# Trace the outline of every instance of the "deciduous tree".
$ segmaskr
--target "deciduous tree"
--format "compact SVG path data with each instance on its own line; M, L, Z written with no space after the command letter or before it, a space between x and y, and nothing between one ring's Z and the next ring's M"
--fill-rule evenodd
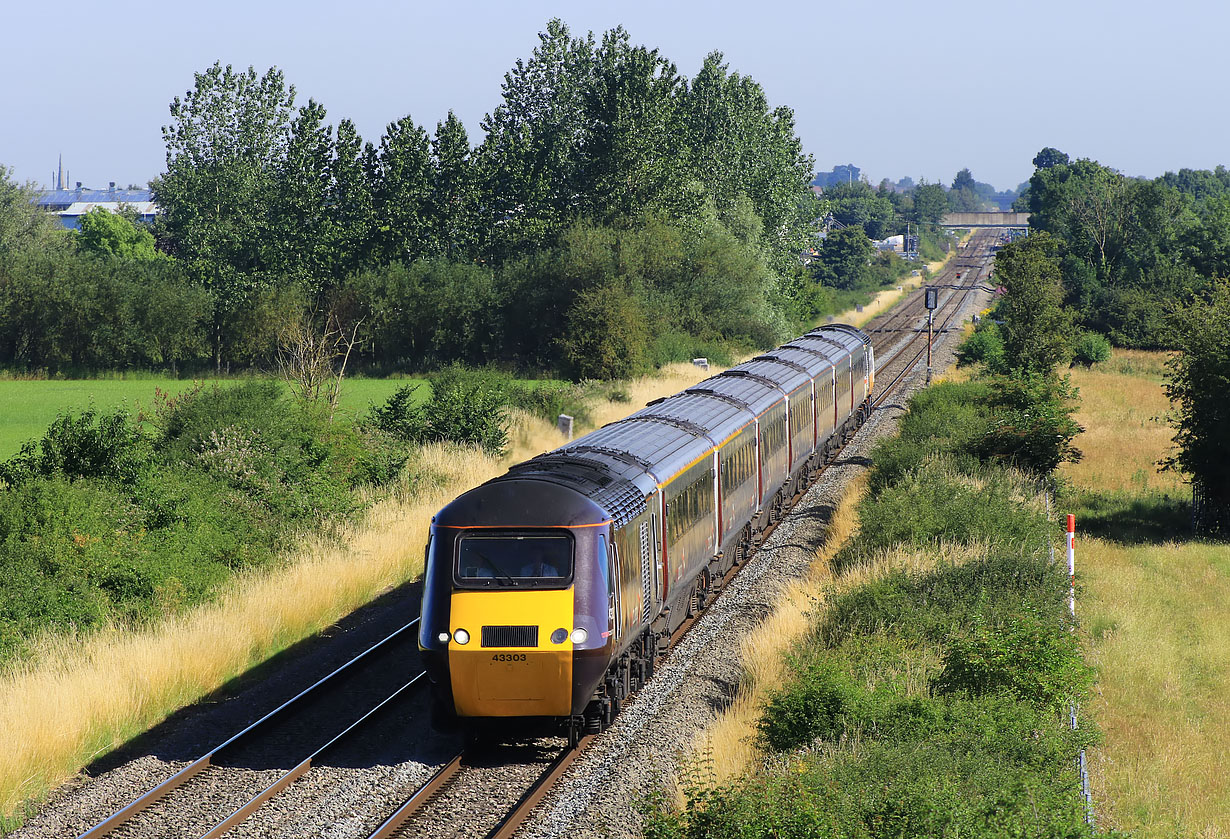
M1166 391L1174 407L1173 424L1176 430L1174 440L1179 450L1164 463L1190 476L1196 486L1198 498L1202 501L1200 524L1207 531L1223 534L1230 531L1230 459L1226 455L1226 442L1230 437L1230 281L1219 279L1212 284L1206 297L1194 299L1174 317L1179 353L1169 361Z
M1058 364L1065 363L1071 358L1072 316L1063 307L1064 293L1058 259L1058 243L1046 233L1036 233L1003 247L996 255L994 274L1006 291L996 310L1004 322L1001 328L1007 367L1029 373L1050 374Z

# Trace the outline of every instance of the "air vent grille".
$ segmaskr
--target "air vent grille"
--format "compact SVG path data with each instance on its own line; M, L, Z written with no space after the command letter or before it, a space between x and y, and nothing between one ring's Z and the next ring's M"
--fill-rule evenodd
M482 626L481 646L495 648L520 647L538 647L538 626Z

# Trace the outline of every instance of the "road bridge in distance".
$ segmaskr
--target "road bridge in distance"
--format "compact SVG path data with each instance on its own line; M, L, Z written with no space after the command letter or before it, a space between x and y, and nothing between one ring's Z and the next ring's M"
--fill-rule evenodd
M966 212L945 214L940 222L940 226L947 229L1028 229L1030 213L1026 212Z

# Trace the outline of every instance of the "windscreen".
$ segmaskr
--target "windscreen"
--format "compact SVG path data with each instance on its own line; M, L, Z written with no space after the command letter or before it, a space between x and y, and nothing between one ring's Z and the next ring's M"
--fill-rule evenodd
M460 538L457 565L457 580L468 586L515 587L563 587L571 577L573 569L573 540L564 534L540 535L504 535L467 535Z

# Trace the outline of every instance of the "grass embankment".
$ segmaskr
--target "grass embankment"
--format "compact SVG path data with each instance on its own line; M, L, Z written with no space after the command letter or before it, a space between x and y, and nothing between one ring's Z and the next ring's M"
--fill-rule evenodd
M878 447L866 497L857 503L858 535L838 551L822 547L805 594L792 596L742 650L750 668L732 712L701 738L694 766L681 783L686 800L683 810L653 810L644 831L650 839L726 835L749 837L966 835L1087 836L1075 768L1075 755L1094 735L1088 727L1070 732L1065 711L1068 700L1082 696L1090 678L1066 619L1065 574L1048 556L1058 530L1046 517L1043 491L1027 476L974 458L968 446L987 425L987 393L978 383L940 385L913 399L900 438ZM795 637L785 657L762 648L778 633Z
M1077 607L1087 645L1099 673L1095 697L1088 710L1105 731L1105 744L1091 753L1093 790L1100 823L1144 836L1230 836L1230 776L1223 770L1230 737L1230 545L1193 541L1188 534L1189 490L1174 473L1157 473L1156 462L1169 453L1173 432L1163 420L1169 406L1162 390L1163 354L1117 351L1111 360L1090 370L1073 370L1073 380L1081 389L1082 406L1077 418L1087 430L1079 440L1085 459L1062 470L1072 484L1072 510L1077 516L1076 564L1082 588Z
M91 761L288 646L324 628L391 587L419 576L430 516L459 493L503 471L506 465L560 445L563 438L551 424L522 412L513 412L508 457L501 462L474 449L441 445L425 446L412 469L420 478L374 504L360 522L341 527L332 539L310 538L276 565L240 573L213 602L141 629L121 628L75 637L50 637L37 644L34 654L7 668L0 678L0 811L10 826L20 822L24 809ZM591 406L592 421L598 425L615 419L655 398L674 393L708 374L690 365L678 364L624 387L621 401L604 401Z

